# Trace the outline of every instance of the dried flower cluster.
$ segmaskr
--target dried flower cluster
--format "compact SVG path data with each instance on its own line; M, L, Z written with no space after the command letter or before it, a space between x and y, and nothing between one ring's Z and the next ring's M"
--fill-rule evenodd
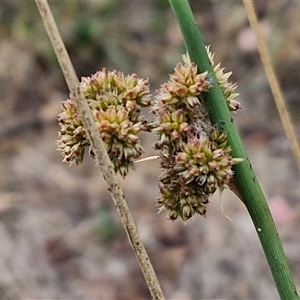
M180 217L184 222L196 214L205 215L209 197L218 189L222 190L230 185L233 175L232 166L242 160L238 158L231 158L231 148L227 144L227 137L225 133L220 133L216 127L211 125L203 104L202 95L210 89L211 85L207 78L207 71L198 75L197 66L191 62L188 56L183 56L183 63L178 63L168 82L161 85L152 104L151 102L148 79L139 79L136 74L125 76L120 72L103 69L90 77L83 77L80 86L85 96L116 172L120 173L124 178L135 161L143 152L138 136L141 131L151 131L158 137L154 147L159 151L163 172L159 179L160 196L158 200L159 211L167 210L170 218L174 220ZM58 117L60 128L57 144L64 158L62 162L81 164L85 150L88 146L93 157L93 151L77 111L74 100L71 95L62 105L62 111ZM242 107L235 99L238 93L234 93L237 85L227 81L232 73L224 73L219 64L214 65L213 56L207 47L208 53L222 91L225 97L230 110L235 111ZM155 117L154 121L149 123L140 114L141 108L151 106L151 111Z
M129 168L133 166L133 161L142 154L143 150L137 135L147 127L147 121L140 116L141 107L146 107L150 105L150 92L148 79L139 79L135 73L127 76L120 72L114 71L110 72L104 68L90 77L83 77L81 83L81 88L87 100L102 138L105 143L109 156L116 170L124 177L128 172ZM58 149L62 151L63 162L74 163L78 164L82 162L84 153L86 147L90 147L90 143L88 139L77 111L74 100L71 98L62 103L62 111L58 117L60 127L58 144ZM91 155L93 154L90 148Z
M157 93L152 110L155 116L152 130L157 136L156 148L159 152L163 172L159 179L159 187L161 195L158 200L159 211L168 210L169 218L174 220L180 217L184 222L196 214L205 215L209 197L215 192L217 188L223 190L230 182L233 176L232 166L240 161L240 159L232 158L230 153L232 149L227 144L227 137L225 133L219 133L218 129L210 124L202 102L201 95L209 90L210 84L207 78L207 73L198 74L196 65L190 62L188 56L183 56L184 64L179 63L175 68L175 72L171 75L168 83L163 84Z
M214 59L214 55L215 54L210 51L210 47L206 47L207 52L211 63L213 67L218 83L226 100L228 107L230 111L237 111L237 110L242 108L240 103L236 100L236 98L239 94L234 91L237 89L237 84L228 81L230 76L232 75L232 72L223 73L225 68L221 67L220 63L216 64L215 65Z

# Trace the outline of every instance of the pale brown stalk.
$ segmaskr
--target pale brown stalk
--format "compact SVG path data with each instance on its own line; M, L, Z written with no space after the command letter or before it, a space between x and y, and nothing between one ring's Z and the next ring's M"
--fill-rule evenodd
M279 84L276 75L272 66L270 56L267 47L266 42L259 25L254 7L252 0L243 0L247 13L250 24L254 32L257 39L257 45L266 74L277 108L282 123L287 136L290 141L292 150L297 164L300 173L300 148L296 133L287 109L283 95Z
M57 27L49 6L47 1L43 0L35 0L36 4L38 8L58 60L64 75L71 94L74 98L83 124L90 141L98 163L100 167L112 198L120 217L129 240L135 253L138 262L145 279L153 300L154 299L161 300L165 299L159 283L147 253L141 239L120 185L118 181L104 144L101 138L86 100L80 89L78 79Z

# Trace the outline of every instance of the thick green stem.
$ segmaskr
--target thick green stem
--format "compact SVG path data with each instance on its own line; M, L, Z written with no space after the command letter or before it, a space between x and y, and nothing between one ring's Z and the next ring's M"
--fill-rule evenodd
M212 123L217 125L221 131L227 132L228 141L232 148L232 156L246 159L234 167L235 175L235 186L251 217L264 251L280 297L285 300L299 299L291 272L269 208L253 170L236 127L233 122L232 118L224 97L218 85L217 80L206 51L204 42L187 0L169 0L170 3L179 23L184 39L187 50L192 61L196 63L200 72L208 71L210 81L213 86L210 90L204 97L205 105Z

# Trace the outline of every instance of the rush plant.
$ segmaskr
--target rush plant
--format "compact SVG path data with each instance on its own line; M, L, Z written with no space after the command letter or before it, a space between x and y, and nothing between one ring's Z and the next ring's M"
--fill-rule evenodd
M241 106L237 100L236 85L228 80L231 73L225 73L220 64L215 64L213 55L205 45L187 1L169 0L183 34L187 52L183 57L183 61L177 64L167 83L162 84L154 97L150 95L149 80L140 78L135 74L125 75L119 71L109 71L104 68L93 75L78 80L59 34L47 2L36 0L36 2L70 90L70 97L62 105L62 111L58 117L60 128L57 144L62 153L64 162L77 164L81 163L87 148L99 165L140 266L153 299L165 299L145 249L140 238L116 175L119 172L124 178L144 151L138 136L139 132L146 131L155 135L156 139L155 148L161 163L162 173L158 179L158 184L160 195L158 199L159 211L167 211L170 220L181 219L185 222L196 214L204 216L211 196L218 188L221 192L228 187L235 192L248 209L263 248L281 299L299 299L289 267L274 223L264 196L253 172L245 150L231 116L231 111L237 111ZM146 120L141 114L141 108L149 108L153 115L153 120Z

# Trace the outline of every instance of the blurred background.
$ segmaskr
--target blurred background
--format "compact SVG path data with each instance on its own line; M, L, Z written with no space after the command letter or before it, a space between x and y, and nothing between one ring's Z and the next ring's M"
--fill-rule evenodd
M128 300L151 299L148 291L99 169L90 158L86 157L83 165L70 167L61 163L62 158L56 147L58 127L56 119L62 101L68 99L68 91L34 2L30 1L0 1L0 198L0 299L110 299ZM195 217L184 226L181 221L171 222L163 212L158 216L154 198L158 195L157 180L160 173L159 164L153 161L138 164L135 170L124 180L120 180L134 217L167 299L279 299L254 228L243 204L229 191L211 198L206 218ZM233 70L232 81L238 81L239 100L244 108L234 118L271 209L299 290L300 288L300 194L299 173L279 119L256 48L256 40L249 26L245 9L240 1L194 1L190 3L206 41L228 72ZM182 38L167 0L142 1L138 0L102 1L50 1L50 5L79 77L89 75L104 67L120 70L126 74L135 72L141 77L150 77L152 93L165 81L185 51ZM256 9L286 101L298 134L300 129L300 30L299 25L300 1L256 1ZM142 135L145 156L154 155L153 138L149 135Z

